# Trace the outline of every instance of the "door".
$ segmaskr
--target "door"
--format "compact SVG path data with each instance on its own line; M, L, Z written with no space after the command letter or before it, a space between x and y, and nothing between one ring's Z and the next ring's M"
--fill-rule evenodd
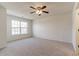
M76 13L75 17L76 16L74 20L76 21L74 21L75 23L75 34L76 38L75 36L76 44L76 55L79 55L79 9L77 9L75 15Z

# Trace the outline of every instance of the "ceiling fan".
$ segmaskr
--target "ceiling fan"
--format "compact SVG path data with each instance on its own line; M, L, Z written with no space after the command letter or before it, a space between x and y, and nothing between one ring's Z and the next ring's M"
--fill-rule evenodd
M33 12L29 12L32 14L35 13L39 15L39 16L43 13L47 13L48 14L50 12L43 10L48 6L41 6L35 7L31 6L29 7L35 10Z

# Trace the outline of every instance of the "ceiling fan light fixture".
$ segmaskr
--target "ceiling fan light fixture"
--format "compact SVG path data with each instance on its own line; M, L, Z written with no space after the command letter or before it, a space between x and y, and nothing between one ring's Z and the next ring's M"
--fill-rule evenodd
M31 14L34 13L38 14L39 16L43 13L47 13L48 14L50 12L46 11L45 12L45 8L48 6L39 6L35 7L31 6L29 7L35 10L32 12L31 13Z
M37 14L42 14L42 11L41 10L37 10L36 13Z

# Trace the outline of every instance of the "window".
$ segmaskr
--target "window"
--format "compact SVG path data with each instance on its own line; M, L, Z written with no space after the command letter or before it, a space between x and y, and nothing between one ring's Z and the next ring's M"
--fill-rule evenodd
M21 22L21 34L26 34L27 32L27 23L25 22Z
M28 27L27 29L28 23L26 22L16 20L12 20L11 24L12 22L12 27L11 25L12 29L12 35L15 35L26 34L29 32L27 31Z

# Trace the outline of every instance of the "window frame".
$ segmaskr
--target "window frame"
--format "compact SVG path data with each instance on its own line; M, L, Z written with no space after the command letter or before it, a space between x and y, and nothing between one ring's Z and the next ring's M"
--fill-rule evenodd
M28 34L28 22L26 21L15 20L11 20L11 33L12 37L14 35L24 35ZM15 21L19 22L19 27L18 26L14 27L12 27L12 21ZM17 29L17 33L16 34L12 34L13 30L12 32L13 29ZM26 27L22 27L21 22L22 22L26 23ZM26 28L26 33L24 32L23 34L22 31L23 28ZM19 29L19 32L18 30Z

